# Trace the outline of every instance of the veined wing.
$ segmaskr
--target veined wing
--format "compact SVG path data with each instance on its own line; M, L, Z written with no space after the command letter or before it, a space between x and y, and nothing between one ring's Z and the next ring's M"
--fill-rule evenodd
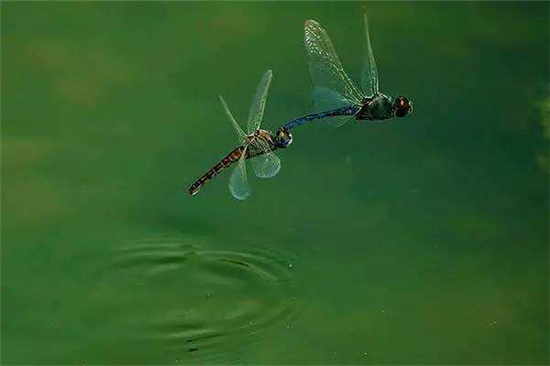
M220 95L219 97L221 102L228 117L236 131L237 134L239 138L239 143L244 143L246 140L246 135L236 121L228 107L223 97Z
M337 116L333 117L330 117L326 118L326 123L333 127L339 127L352 120L354 120L357 118L354 116Z
M304 27L304 41L309 60L309 68L311 77L315 86L314 99L317 110L324 110L337 108L347 105L360 104L363 97L361 93L353 83L344 70L330 39L325 31L320 24L312 20L306 20Z
M261 122L263 118L267 95L271 83L272 77L272 70L267 70L264 74L257 88L255 96L249 112L248 120L247 125L247 131L249 134L252 133L260 127Z
M262 178L269 178L273 177L279 173L281 166L281 162L279 158L271 149L268 143L262 139L257 138L251 143L258 149L264 153L258 156L251 159L251 164L254 172L257 177Z
M316 108L319 110L324 111L352 104L349 100L344 99L341 95L332 90L328 89L325 87L315 87L313 93L313 97L316 103ZM338 127L355 118L354 116L336 116L332 117L325 118L325 121L330 125L334 127Z
M244 149L242 150L242 154L237 163L230 177L229 182L229 189L234 198L240 200L244 200L251 195L251 189L249 185L247 180L246 167L245 163L247 146L245 145Z
M366 41L366 47L367 49L364 55L364 60L361 78L362 86L364 94L371 93L374 95L379 95L379 84L378 73L376 63L374 56L370 38L366 8L367 7L363 6L363 19L365 31Z

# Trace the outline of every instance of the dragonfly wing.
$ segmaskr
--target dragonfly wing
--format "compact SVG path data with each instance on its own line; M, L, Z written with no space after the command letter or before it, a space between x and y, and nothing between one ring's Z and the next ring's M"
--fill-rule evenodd
M322 86L314 86L313 97L316 104L316 108L322 111L333 109L336 108L333 106L342 106L349 105L350 101L337 92L326 87Z
M312 80L316 88L325 89L330 90L335 98L329 99L319 98L319 92L314 95L317 110L327 109L333 109L347 105L360 104L362 99L362 95L346 73L325 30L316 21L310 20L306 20L304 27L304 42L309 61L309 69Z
M246 157L246 147L245 147L239 160L234 168L229 180L229 189L234 198L240 200L244 200L251 195L251 189L248 183L246 171L246 167L245 163Z
M316 103L316 108L321 111L330 110L341 106L350 105L351 103L339 94L333 90L328 89L325 87L320 87L318 86L314 88L313 97ZM338 127L355 118L354 116L348 116L341 116L329 117L324 119L328 124L334 127Z
M334 117L330 117L326 118L326 123L333 127L339 127L350 121L355 119L355 116L336 116Z
M267 70L264 74L258 86L251 108L249 112L248 121L247 125L248 133L252 133L259 128L263 117L267 96L268 91L271 83L272 77L272 70Z
M260 178L269 178L273 177L279 173L281 166L281 162L279 158L270 148L267 142L258 139L254 142L260 150L263 151L263 154L258 156L251 159L251 164L253 169L256 176Z
M364 55L364 60L361 78L362 86L364 93L372 93L372 95L379 95L379 86L378 73L376 63L374 56L370 38L366 8L367 7L363 6L363 19L365 31L366 41L366 47L367 49Z
M225 111L228 117L236 131L237 134L239 138L239 142L242 143L247 140L246 139L246 135L236 121L228 107L223 97L220 95L219 97Z
M281 162L278 156L275 153L271 152L270 153L261 155L251 159L251 164L256 176L260 178L269 178L273 177L279 173L281 166Z

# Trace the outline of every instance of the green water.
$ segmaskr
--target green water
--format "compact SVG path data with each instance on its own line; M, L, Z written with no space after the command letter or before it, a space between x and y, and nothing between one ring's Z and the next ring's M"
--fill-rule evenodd
M347 70L357 80L363 58L357 48L363 37L359 3L147 2L24 2L4 2L1 9L2 127L1 143L2 183L1 361L5 364L549 364L549 210L548 141L549 20L548 3L368 3L372 37L383 92L410 96L416 106L413 116L387 123L351 123L338 129L316 124L295 129L293 145L279 153L283 163L280 175L266 181L249 176L254 194L245 202L234 201L227 189L229 172L223 173L192 198L184 189L237 144L236 136L217 99L222 93L239 121L244 122L257 82L268 67L275 71L263 125L271 130L312 110L311 89L302 41L303 20L313 18L326 27Z

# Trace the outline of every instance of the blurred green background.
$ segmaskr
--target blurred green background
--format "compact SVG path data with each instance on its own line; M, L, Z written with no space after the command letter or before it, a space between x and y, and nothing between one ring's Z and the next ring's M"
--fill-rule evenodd
M304 2L3 2L1 9L2 124L1 145L2 181L1 362L8 364L549 364L549 194L548 157L549 3L469 2L388 2L367 4L382 90L389 95L404 94L412 99L416 109L411 117L386 123L352 123L338 129L319 124L295 129L293 145L279 154L284 164L278 177L261 181L248 174L255 194L245 202L234 201L227 189L229 173L224 172L194 197L186 195L186 187L237 145L236 136L219 103L218 94L223 94L238 120L244 123L258 80L268 67L275 71L263 125L272 131L287 121L312 111L311 90L302 38L304 19L316 19L327 29L347 70L357 81L362 61L360 3Z

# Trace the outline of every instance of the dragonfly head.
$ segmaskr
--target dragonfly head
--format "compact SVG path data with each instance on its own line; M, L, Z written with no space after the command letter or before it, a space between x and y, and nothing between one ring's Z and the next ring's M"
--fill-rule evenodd
M412 103L409 99L404 96L397 96L394 101L393 103L393 107L395 116L400 117L404 117L408 114L412 112Z
M293 139L291 132L286 128L282 127L276 131L274 143L277 148L285 148L289 145L290 145Z

